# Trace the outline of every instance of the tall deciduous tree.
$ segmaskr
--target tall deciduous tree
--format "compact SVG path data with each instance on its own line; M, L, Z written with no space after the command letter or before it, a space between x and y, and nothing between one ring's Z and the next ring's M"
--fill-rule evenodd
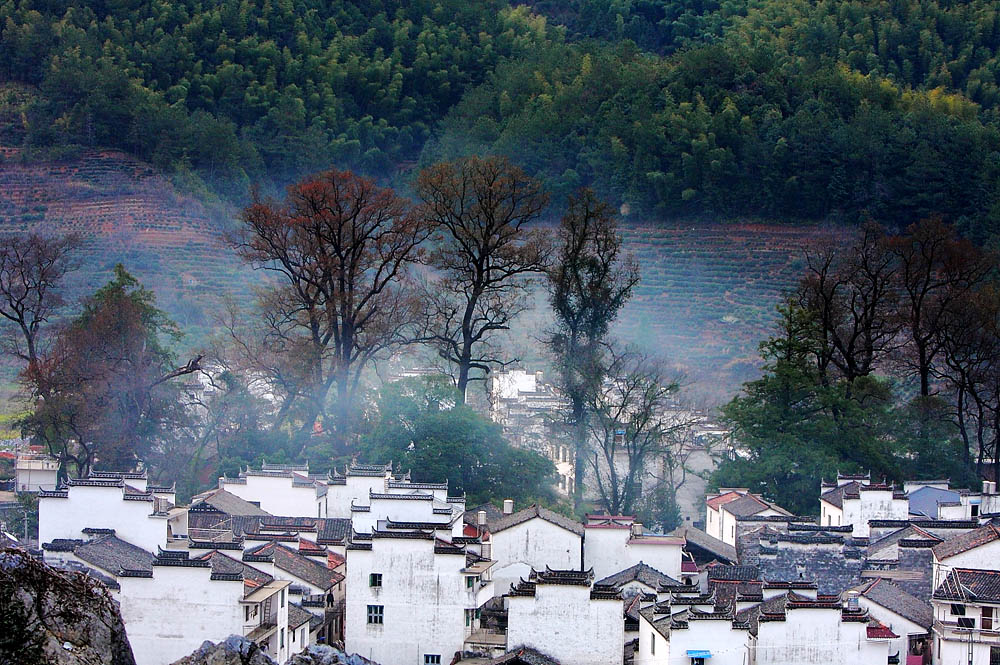
M603 508L611 514L632 514L641 499L645 482L652 474L648 465L658 456L669 453L670 433L687 426L670 417L669 411L679 386L677 382L667 378L662 366L653 358L635 351L613 352L606 370L608 379L590 393L588 429L594 444L593 454L588 461Z
M0 314L6 321L4 334L0 341L0 349L29 365L33 365L44 350L41 340L45 326L64 302L60 290L67 273L77 268L71 257L79 244L78 239L72 236L50 237L31 234L26 236L13 236L4 238L0 251Z
M551 304L557 324L547 340L554 354L562 391L569 401L568 424L574 429L575 457L574 501L578 509L582 500L587 453L589 397L598 390L604 378L604 342L610 327L639 281L639 269L631 256L623 257L612 209L589 189L584 189L571 198L559 229L557 256L548 273Z
M539 182L505 159L471 157L460 161L433 165L420 173L417 189L423 202L423 218L438 229L438 245L429 258L440 275L431 286L426 314L427 328L424 340L434 347L440 357L456 367L456 385L464 402L469 381L484 378L491 368L503 362L499 352L491 342L498 331L506 330L514 317L524 309L531 278L545 270L548 242L543 231L527 228L544 210L548 199Z
M888 239L883 229L871 222L863 227L853 243L847 246L829 244L806 254L807 271L796 292L797 304L810 313L816 324L815 331L819 336L815 350L817 367L824 380L841 377L852 383L855 379L870 375L897 345L902 322L896 312L898 264L888 246ZM835 370L834 377L829 376L831 368Z
M180 337L176 326L155 305L155 298L118 264L114 279L85 301L82 313L61 331L52 348L25 371L24 381L36 400L34 411L26 420L25 431L45 442L62 463L61 474L73 472L85 477L93 467L111 470L129 470L148 456L157 456L191 417L175 378L198 371L200 356L178 367L167 343Z
M276 426L286 421L294 401L302 401L300 434L307 435L325 409L330 389L336 387L334 428L339 445L346 445L352 425L352 409L363 369L374 359L408 340L407 329L418 317L418 301L409 283L411 266L421 257L421 244L429 237L431 225L411 212L408 202L395 193L351 172L333 170L308 177L288 189L283 203L254 195L253 202L242 213L243 228L237 243L239 254L256 268L273 271L280 276L279 284L260 300L268 356L284 359L284 380L292 387L285 395Z
M897 259L901 296L900 313L906 324L906 352L904 362L919 380L920 395L927 398L932 392L931 382L934 363L943 350L941 331L951 312L965 296L983 284L993 267L990 258L968 241L957 237L953 229L938 219L927 219L911 226L905 235L893 238L891 248Z

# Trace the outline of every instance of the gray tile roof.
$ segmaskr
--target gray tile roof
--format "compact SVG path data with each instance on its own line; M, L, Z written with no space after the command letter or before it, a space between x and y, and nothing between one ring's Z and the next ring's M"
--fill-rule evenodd
M223 489L218 489L195 497L192 503L192 509L199 504L205 503L226 514L236 516L258 516L270 514L257 506Z
M684 537L688 544L687 550L692 546L699 548L709 553L713 556L731 563L736 563L738 560L736 548L726 543L711 536L702 530L692 527L683 527L674 531L673 534Z
M862 595L871 601L929 630L933 620L933 610L930 604L908 593L890 581L879 578L865 585L859 589Z
M632 581L637 581L653 589L654 591L658 589L660 584L679 585L680 582L642 562L641 562L596 582L597 585L620 587Z
M580 536L584 535L584 529L583 525L571 519L537 505L533 505L510 515L506 515L495 521L488 523L489 530L494 534L530 520L536 517L549 522Z
M842 508L844 498L855 499L860 497L859 491L860 483L856 481L851 481L821 494L821 499L838 508Z
M544 654L533 648L521 646L512 649L500 657L489 661L489 665L560 665L559 661Z
M735 500L729 502L723 505L722 509L737 517L741 517L755 515L767 510L769 506L766 502L749 494L746 494Z
M994 541L1000 539L1000 530L992 524L987 525L958 535L934 546L932 550L937 560L942 560L967 551Z
M244 555L244 561L270 561L277 568L324 591L343 580L344 576L309 558L275 541L272 541L246 551Z
M288 626L290 630L294 630L300 626L309 622L313 618L313 614L304 609L299 605L295 603L289 603L288 610Z
M1000 603L1000 571L993 570L965 569L957 568L952 570L932 595L935 600L966 602Z
M274 580L272 576L256 568L216 550L214 550L198 557L202 560L208 560L211 564L213 578L240 577L245 581L249 580L261 586Z
M145 550L120 539L113 535L105 535L76 546L73 551L78 558L113 575L117 575L124 571L140 571L152 573L153 554Z

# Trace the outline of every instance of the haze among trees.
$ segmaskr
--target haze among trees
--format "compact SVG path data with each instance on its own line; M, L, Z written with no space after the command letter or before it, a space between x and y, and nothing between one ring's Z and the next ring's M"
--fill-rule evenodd
M995 276L996 256L978 248L937 219L927 219L896 235L872 224L859 228L850 243L811 249L802 282L781 307L781 323L774 336L761 345L765 376L744 386L743 392L721 409L733 429L735 455L720 466L712 480L719 486L749 486L790 509L811 513L819 479L833 479L837 472L871 472L873 477L897 481L909 478L946 477L958 486L977 486L981 476L993 477L1000 466L996 361L996 341L1000 323Z

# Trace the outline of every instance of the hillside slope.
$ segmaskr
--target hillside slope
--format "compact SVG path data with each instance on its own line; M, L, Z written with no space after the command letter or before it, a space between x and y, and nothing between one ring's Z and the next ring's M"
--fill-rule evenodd
M207 208L195 198L180 193L148 164L117 152L89 152L61 162L19 163L16 150L0 148L6 159L0 162L0 233L18 233L36 230L80 234L85 244L75 293L89 293L108 278L111 268L119 261L157 294L159 304L189 333L187 343L198 344L212 324L212 311L223 295L246 296L259 277L239 262L225 240L222 223L213 222ZM621 227L626 250L636 254L643 278L617 324L617 334L665 357L695 383L695 392L721 399L735 392L741 382L757 375L757 344L768 335L782 291L793 285L801 268L801 249L807 242L829 236L832 230L816 226L785 226L773 224L652 223L628 222ZM527 347L548 324L550 314L542 296L514 338ZM538 354L517 349L518 355L534 363Z
M87 294L107 279L115 263L121 262L145 284L156 291L159 303L186 329L195 330L210 324L210 305L218 295L236 285L245 292L233 272L241 267L224 239L224 230L212 221L206 207L194 197L181 194L149 165L119 152L93 151L59 162L20 163L17 149L0 147L0 234L36 231L79 234L83 242L82 267L73 291Z

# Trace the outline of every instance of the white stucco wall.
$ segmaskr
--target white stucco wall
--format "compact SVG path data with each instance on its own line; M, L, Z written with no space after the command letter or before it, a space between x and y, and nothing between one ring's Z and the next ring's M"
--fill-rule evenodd
M640 615L639 626L639 647L634 656L634 665L670 665L670 641L665 638L653 628L646 618ZM655 647L652 645L655 639Z
M850 665L886 663L888 655L888 645L884 642L867 640L866 623L858 622L840 622L840 610L810 608L788 609L785 621L760 622L755 650L757 665Z
M642 562L675 579L680 579L681 571L682 545L679 541L673 544L662 538L655 544L647 544L631 539L631 531L628 527L614 528L599 526L585 528L584 553L585 557L584 568L593 567L596 579L600 579Z
M844 515L843 510L823 500L820 501L821 509L820 524L826 526L841 526L843 523Z
M425 654L440 654L442 663L450 663L454 654L462 649L466 634L464 610L476 608L475 595L467 590L461 570L465 565L465 556L435 554L431 540L375 538L371 551L348 550L346 570L345 642L348 653L356 653L383 665L423 665ZM384 619L381 625L367 623L367 605L382 605ZM369 573L382 573L382 588L372 588L369 584Z
M121 592L121 611L127 634L138 665L166 665L190 654L206 640L218 641L230 635L243 633L243 620L239 600L243 594L243 581L209 581L211 569L188 567L157 567L152 578L120 578Z
M843 504L843 524L851 524L853 528L852 534L856 537L869 537L870 533L869 520L885 520L889 519L900 520L908 519L909 503L907 499L894 499L892 490L867 490L861 489L859 499L844 499Z
M927 633L927 629L921 627L912 621L876 603L861 595L859 599L859 606L867 610L871 616L887 626L899 637L889 641L889 655L899 653L901 663L905 663L908 646L908 635L917 635Z
M582 537L539 517L536 517L499 532L490 534L491 557L496 563L492 570L496 594L506 594L511 583L516 583L522 576L526 579L532 567L543 571L546 565L554 569L579 570L582 564L581 553Z
M122 489L117 487L72 486L68 491L68 498L39 497L39 543L51 542L55 538L78 539L83 538L82 529L87 527L115 529L117 537L155 554L157 547L167 547L167 517L151 516L155 506L152 502L124 500Z
M292 478L284 476L260 476L248 475L243 482L225 482L223 489L249 502L258 502L261 509L273 515L293 517L316 517L316 487L293 486Z
M689 650L708 651L713 655L705 661L713 665L745 665L748 657L748 630L733 630L731 621L698 620L688 622L688 628L672 630L670 644L672 663L690 663L690 658L686 655Z
M622 600L590 600L590 587L582 586L541 584L536 586L535 597L509 597L508 602L508 649L520 646L534 647L564 665L621 665L624 641L623 605Z
M36 492L40 489L45 490L55 490L58 478L58 462L51 468L46 468L50 465L41 461L32 460L30 465L17 466L15 472L15 486L17 491L28 492ZM32 468L37 466L42 468Z

